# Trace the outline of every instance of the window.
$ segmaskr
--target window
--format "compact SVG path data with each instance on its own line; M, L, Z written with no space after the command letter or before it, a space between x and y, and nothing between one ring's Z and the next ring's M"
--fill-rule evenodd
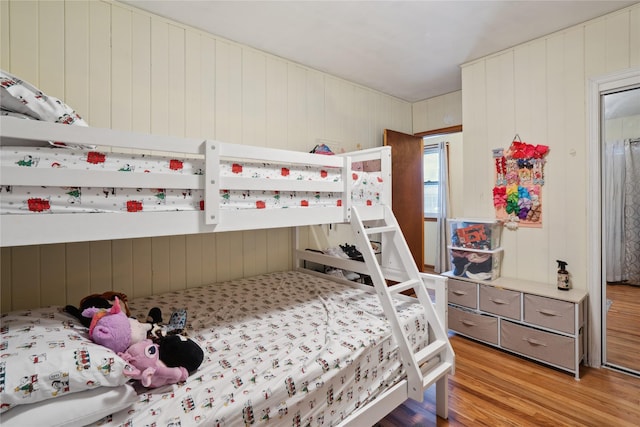
M440 174L440 155L437 145L425 145L423 162L424 182L424 217L436 217L440 210L439 208Z

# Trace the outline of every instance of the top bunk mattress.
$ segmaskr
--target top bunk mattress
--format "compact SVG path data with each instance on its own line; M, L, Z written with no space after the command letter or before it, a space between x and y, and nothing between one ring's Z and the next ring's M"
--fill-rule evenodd
M166 188L160 183L154 188L130 188L119 186L64 186L0 185L0 214L69 213L100 213L204 210L205 192L199 185L191 185L192 188ZM75 149L55 147L20 147L2 146L0 150L0 167L4 169L19 167L28 170L57 169L82 172L118 172L161 177L164 183L168 177L184 177L204 174L206 161L202 158L189 158L144 154L106 152L93 149ZM342 206L341 193L314 191L251 190L249 185L246 189L234 189L220 188L220 209L242 210ZM241 178L276 181L287 182L341 182L343 178L340 169L329 167L282 164L237 159L220 161L219 168L220 177ZM380 196L383 192L383 179L380 171L353 170L351 174L351 201L354 205L371 206L380 204Z

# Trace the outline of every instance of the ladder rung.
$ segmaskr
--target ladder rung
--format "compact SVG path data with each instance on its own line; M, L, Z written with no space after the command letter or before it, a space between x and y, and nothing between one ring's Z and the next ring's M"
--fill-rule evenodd
M418 285L422 285L422 281L413 279L407 281L392 285L388 287L389 292L394 293L399 293L409 289L411 289Z
M415 354L416 361L419 366L431 359L440 353L447 348L447 342L443 340L436 340L429 344L424 348L419 351Z
M398 229L394 226L379 226L381 227L377 227L365 228L365 233L369 235L373 234L389 232L394 232Z
M427 373L423 378L423 388L426 388L433 384L442 377L447 374L451 372L452 366L451 362L443 362L438 365Z

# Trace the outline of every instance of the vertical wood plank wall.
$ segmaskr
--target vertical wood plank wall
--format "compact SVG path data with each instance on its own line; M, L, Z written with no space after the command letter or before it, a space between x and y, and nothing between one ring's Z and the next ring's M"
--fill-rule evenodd
M412 105L404 101L151 14L111 1L13 1L0 1L0 66L69 104L93 126L164 135L207 138L228 142L304 151L310 151L319 139L332 141L346 151L382 145L382 130L388 128L404 132L412 132ZM1 311L53 304L78 304L81 298L91 293L117 289L135 297L261 273L291 268L291 229L276 229L201 235L158 237L109 241L2 248L0 255Z
M588 174L599 172L587 170L588 135L587 112L587 83L590 78L633 67L640 67L640 3L625 9L463 65L462 70L462 105L464 121L463 186L463 215L467 217L493 217L492 190L494 183L494 166L491 154L493 148L508 147L517 133L527 143L548 145L550 149L545 167L545 182L542 192L543 228L521 228L516 231L503 230L504 258L501 271L504 276L554 283L556 272L556 258L568 261L574 288L587 289L587 211L599 206L587 206Z

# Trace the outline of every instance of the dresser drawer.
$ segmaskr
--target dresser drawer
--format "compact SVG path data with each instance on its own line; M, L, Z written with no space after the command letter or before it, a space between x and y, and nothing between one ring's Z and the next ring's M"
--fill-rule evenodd
M479 294L479 300L480 310L495 314L501 316L510 318L520 320L521 316L521 303L520 301L521 293L516 291L507 290L481 284Z
M476 284L459 280L448 278L448 302L450 303L472 308L477 308L477 295Z
M473 338L498 345L498 319L493 317L469 312L453 307L449 307L448 313L449 329L456 331Z
M524 321L533 324L568 333L574 334L576 330L575 321L575 304L569 302L533 295L526 294L524 297Z
M573 338L568 337L523 326L506 321L502 321L500 333L502 347L530 357L572 370L576 369L575 362L575 342Z

